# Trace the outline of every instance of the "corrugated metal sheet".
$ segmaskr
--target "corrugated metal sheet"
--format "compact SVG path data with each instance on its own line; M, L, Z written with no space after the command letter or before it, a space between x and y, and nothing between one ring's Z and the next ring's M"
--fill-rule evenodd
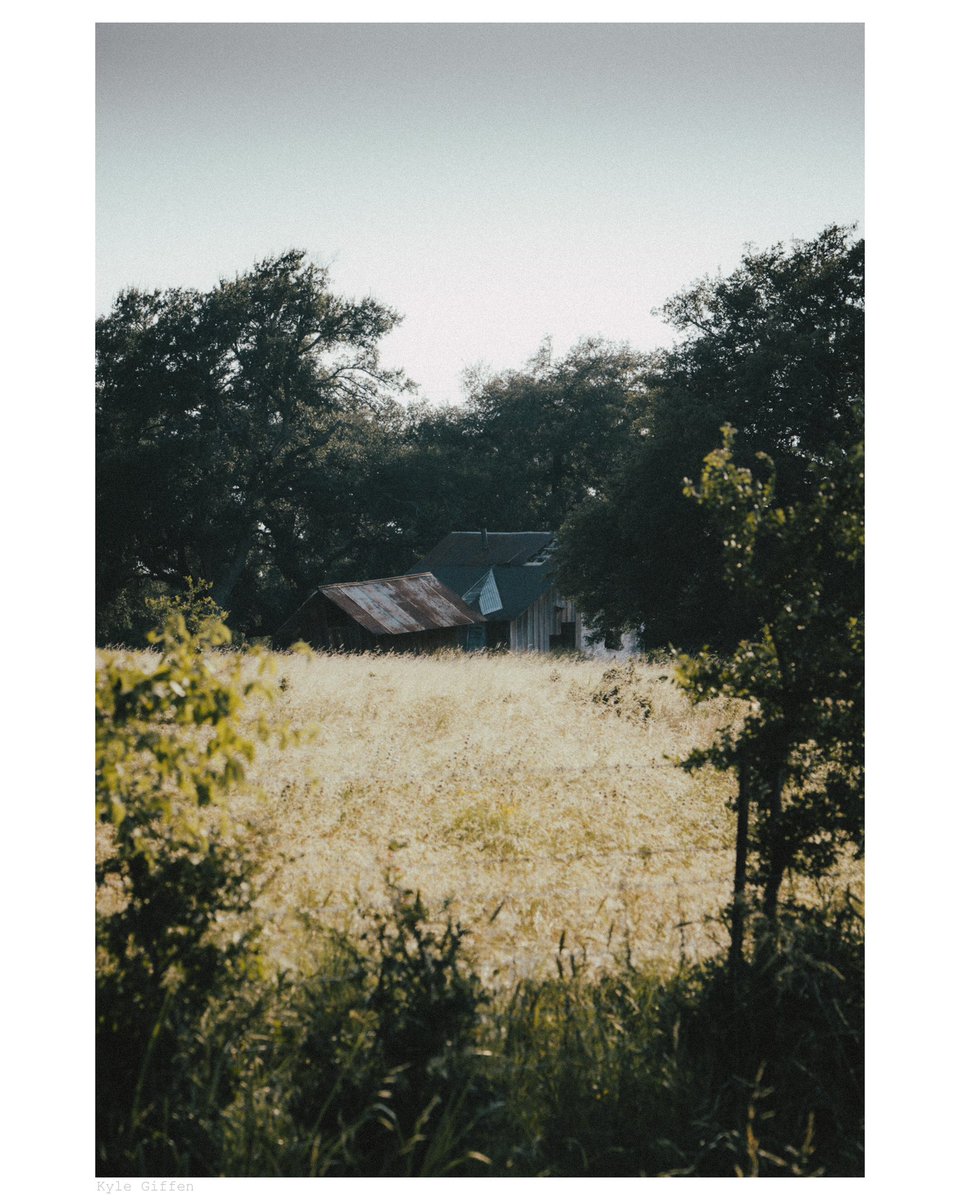
M479 605L481 613L485 616L503 609L503 603L498 590L493 569L488 572L479 596Z
M490 568L463 596L464 602L470 605L476 602L481 613L485 616L503 609L503 603L498 590L493 568Z
M419 574L325 586L320 589L320 593L374 635L414 633L429 630L471 625L480 622L483 618L469 609L461 599L429 572Z

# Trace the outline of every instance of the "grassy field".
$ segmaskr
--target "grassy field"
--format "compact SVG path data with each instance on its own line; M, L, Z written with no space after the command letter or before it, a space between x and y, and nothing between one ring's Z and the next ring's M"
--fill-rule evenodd
M848 883L861 896L861 867L850 862L817 884L816 904L733 975L723 968L726 934L718 915L730 897L733 851L731 780L713 771L686 774L676 762L740 714L734 701L693 706L674 686L669 662L618 663L550 656L385 656L272 655L274 695L256 694L237 715L242 680L258 677L260 656L215 652L202 657L182 634L167 643L167 657L127 651L102 656L98 702L98 798L121 797L120 810L102 809L99 841L97 1162L106 1175L611 1175L862 1173L862 912L856 899L829 900ZM211 793L239 819L227 822L196 803L199 785L242 747L243 725L258 750L239 792L225 774Z
M420 890L432 912L446 902L468 930L486 982L554 973L559 940L590 970L608 965L628 948L634 959L651 965L705 957L724 945L722 928L712 919L729 899L733 848L730 780L710 770L688 774L675 761L737 714L717 703L695 707L675 688L669 663L617 664L537 655L428 657L295 655L276 656L278 695L271 712L295 729L313 729L301 745L262 748L250 780L258 794L242 806L262 832L267 881L259 903L278 961L292 965L303 915L333 926L348 921L357 908L383 902L388 870L405 886Z

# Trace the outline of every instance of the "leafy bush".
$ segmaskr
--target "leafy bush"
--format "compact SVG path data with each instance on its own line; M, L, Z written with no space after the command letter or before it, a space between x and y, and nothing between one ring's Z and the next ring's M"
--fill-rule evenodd
M178 615L182 617L188 633L195 636L202 635L208 630L212 631L218 626L224 626L230 615L210 595L212 584L203 578L195 580L189 575L184 578L185 590L174 594L165 593L145 600L146 609L151 613L158 628L165 629L171 615Z
M240 732L237 720L244 698L264 685L260 679L242 683L239 663L221 680L207 656L230 639L226 628L212 619L190 633L182 614L173 613L162 631L150 636L162 653L155 664L140 667L121 654L106 654L98 673L96 700L96 810L102 833L97 875L100 903L98 918L97 1033L98 1166L106 1171L152 1173L197 1171L196 1155L210 1153L210 1147L196 1145L197 1128L180 1092L190 1076L197 1031L211 1004L249 975L255 963L255 930L248 918L252 901L253 863L217 802L243 780L255 743Z
M819 464L817 489L804 503L778 504L776 476L770 456L758 455L761 477L734 461L734 429L723 429L723 446L706 457L699 491L688 482L686 491L711 513L722 537L727 578L758 613L758 628L727 659L705 652L679 661L678 682L696 701L724 696L750 702L746 720L721 730L710 746L693 751L684 764L690 770L709 764L720 769L735 768L739 777L737 855L730 964L740 961L746 913L760 891L766 935L774 935L781 886L789 870L819 879L850 846L862 854L864 835L864 469L862 440L845 447L834 446Z

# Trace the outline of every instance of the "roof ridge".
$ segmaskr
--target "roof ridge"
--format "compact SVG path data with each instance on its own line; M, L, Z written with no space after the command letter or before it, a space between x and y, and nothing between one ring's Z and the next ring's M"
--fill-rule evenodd
M371 583L380 583L391 582L395 580L415 578L434 574L430 571L421 571L412 573L402 574L386 577L378 577L366 579L341 582L330 584L322 584L317 590L322 591L331 588L335 588L355 586Z

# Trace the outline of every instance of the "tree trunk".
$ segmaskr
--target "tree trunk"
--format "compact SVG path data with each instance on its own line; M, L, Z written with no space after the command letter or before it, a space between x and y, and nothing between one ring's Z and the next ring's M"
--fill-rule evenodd
M777 770L771 790L769 805L770 834L768 846L769 854L768 867L763 906L764 915L771 924L776 920L779 893L786 867L786 860L782 824L782 796L785 780L785 771L782 767Z
M220 607L226 607L245 567L255 539L251 534L243 542L224 573L214 586L212 590L212 597Z
M731 941L728 965L731 975L736 976L739 972L742 963L746 908L747 908L746 881L750 807L750 774L746 756L741 754L738 769L737 821L733 902L731 918Z

